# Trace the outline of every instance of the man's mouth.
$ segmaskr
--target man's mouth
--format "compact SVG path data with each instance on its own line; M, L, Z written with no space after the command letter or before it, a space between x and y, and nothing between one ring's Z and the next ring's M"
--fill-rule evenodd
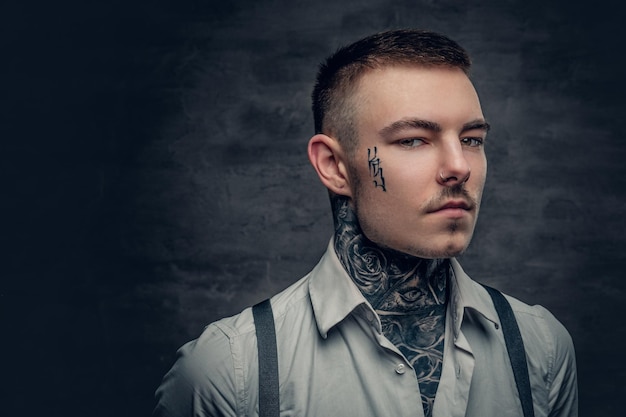
M428 211L430 213L442 211L447 210L459 210L470 211L473 207L473 205L464 200L450 200L438 206L433 209Z

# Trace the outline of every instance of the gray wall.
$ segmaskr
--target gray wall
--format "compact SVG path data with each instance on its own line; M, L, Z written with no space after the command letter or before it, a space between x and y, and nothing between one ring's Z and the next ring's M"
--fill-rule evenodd
M491 0L483 2L374 0L318 1L123 1L58 4L7 1L0 8L4 63L0 66L5 100L0 110L6 230L3 237L5 259L0 295L6 389L2 393L7 415L137 416L151 412L153 390L172 363L176 348L199 334L208 322L236 312L282 289L307 272L320 257L332 232L327 196L306 160L306 143L312 132L309 96L317 64L338 46L375 31L403 27L419 27L445 32L466 47L474 57L474 80L492 128L488 142L489 175L476 237L462 262L473 278L494 285L524 301L546 305L570 330L577 348L582 415L622 416L626 374L622 354L625 335L626 285L619 267L623 261L626 170L623 134L624 94L624 16L613 6L599 2Z

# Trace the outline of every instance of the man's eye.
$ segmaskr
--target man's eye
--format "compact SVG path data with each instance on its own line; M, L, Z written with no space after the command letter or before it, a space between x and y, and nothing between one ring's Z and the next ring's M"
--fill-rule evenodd
M404 147L406 147L411 148L420 146L424 144L425 143L423 139L417 138L412 138L408 139L404 139L399 141L398 143Z
M469 137L467 138L463 138L461 139L461 143L467 146L472 147L478 147L482 146L484 141L482 138L478 137Z

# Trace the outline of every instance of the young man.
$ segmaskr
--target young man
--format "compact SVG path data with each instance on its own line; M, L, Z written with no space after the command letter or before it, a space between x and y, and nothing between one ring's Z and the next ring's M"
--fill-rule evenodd
M316 132L308 144L309 158L322 183L329 189L336 231L323 258L310 274L271 299L276 332L281 415L315 417L344 416L382 416L489 417L522 416L522 406L503 336L501 320L486 289L465 274L454 258L468 247L477 218L487 169L484 144L489 127L468 74L470 62L466 52L452 40L431 32L404 30L372 35L338 51L321 66L312 98ZM258 416L259 388L257 341L252 311L248 308L239 315L210 324L198 339L181 347L178 360L157 391L158 404L154 415L173 416ZM574 349L568 332L547 310L507 297L522 335L535 416L577 416L577 393Z

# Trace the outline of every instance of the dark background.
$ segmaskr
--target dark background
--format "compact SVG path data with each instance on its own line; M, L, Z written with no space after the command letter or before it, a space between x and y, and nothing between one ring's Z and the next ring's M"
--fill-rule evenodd
M339 46L373 32L398 27L419 27L445 32L467 48L474 59L473 77L492 127L488 143L489 173L482 210L474 242L461 262L471 275L528 302L546 305L571 331L578 353L581 416L619 416L626 393L624 353L626 298L623 274L625 231L624 63L624 14L609 2L531 1L274 0L270 1L107 1L36 2L8 0L0 5L0 133L2 140L3 216L1 289L2 415L125 416L149 415L153 406L153 393L181 344L199 335L206 323L236 312L276 292L305 274L319 259L332 233L327 197L306 157L306 143L313 130L308 100L318 62Z

